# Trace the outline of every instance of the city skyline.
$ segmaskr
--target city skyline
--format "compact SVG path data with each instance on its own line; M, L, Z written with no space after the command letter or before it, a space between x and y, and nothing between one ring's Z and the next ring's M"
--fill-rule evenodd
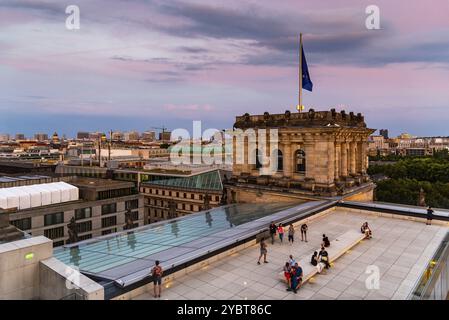
M313 93L305 92L304 104L317 110L342 109L364 113L369 128L388 128L392 137L404 132L422 136L447 136L449 92L446 87L449 76L449 23L447 19L449 4L443 0L432 6L414 0L404 4L376 1L380 11L380 30L367 30L365 25L367 1L343 1L336 5L331 1L322 1L319 5L304 1L286 1L275 5L268 1L229 2L225 5L216 2L182 1L165 2L159 1L77 1L81 14L81 30L65 29L65 4L54 1L19 1L1 2L0 81L0 132L32 134L43 131L50 134L54 131L72 137L79 131L137 130L141 132L162 124L170 128L191 128L192 120L202 120L204 128L231 128L234 116L248 112L252 114L279 113L294 109L297 99L297 39L299 32L304 32L304 46L314 86Z

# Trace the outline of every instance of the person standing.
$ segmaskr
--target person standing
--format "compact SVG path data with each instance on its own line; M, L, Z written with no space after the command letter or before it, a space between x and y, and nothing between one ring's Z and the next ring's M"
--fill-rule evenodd
M267 258L266 260L267 252L267 244L266 244L264 239L263 238L260 242L260 255L257 264L260 265L260 260L262 257L263 255L264 259L264 263L268 263Z
M279 235L279 240L280 238L281 243L283 243L284 229L282 223L280 223L277 230Z
M294 240L294 236L295 230L293 224L290 224L288 231L288 240L290 244L293 244Z
M305 223L301 225L301 241L309 242L307 240L307 233L308 227L306 223Z
M154 298L161 297L161 290L162 278L163 270L161 266L160 267L160 263L157 259L155 262L155 266L152 268L151 273L153 278L154 290Z
M274 240L277 230L277 228L273 221L272 221L269 227L270 235L272 244L274 244Z
M427 210L427 220L426 225L431 225L432 220L433 218L433 214L434 212L430 206L429 206Z
M283 267L284 275L284 276L286 280L287 284L287 288L290 288L291 286L291 266L289 262L286 262L284 268Z

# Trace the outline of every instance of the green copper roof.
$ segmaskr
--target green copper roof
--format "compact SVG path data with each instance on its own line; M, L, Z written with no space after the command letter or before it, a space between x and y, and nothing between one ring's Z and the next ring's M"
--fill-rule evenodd
M222 184L219 171L217 170L212 171L201 173L193 176L187 177L163 177L159 176L158 179L152 180L145 183L146 184L158 185L170 187L191 189L212 190L222 191Z

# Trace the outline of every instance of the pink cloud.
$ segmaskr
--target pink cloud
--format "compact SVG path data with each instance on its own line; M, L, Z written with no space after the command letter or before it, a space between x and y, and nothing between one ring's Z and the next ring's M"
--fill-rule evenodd
M185 112L189 112L193 111L197 112L204 111L208 111L206 112L213 111L215 108L212 106L207 104L203 105L198 104L180 105L170 104L164 105L164 109L168 111Z

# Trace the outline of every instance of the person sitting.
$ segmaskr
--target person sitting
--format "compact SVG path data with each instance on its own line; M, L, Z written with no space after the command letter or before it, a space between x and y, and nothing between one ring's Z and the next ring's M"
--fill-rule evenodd
M368 224L368 222L365 222L363 226L362 227L364 235L365 233L365 238L368 239L372 238L372 232Z
M291 269L291 284L290 288L287 288L287 291L292 291L295 293L297 293L297 291L300 287L302 283L303 270L302 269L298 264L299 263L295 263L295 264Z
M296 285L297 286L293 287L293 291L296 293L299 288L301 287L302 283L303 271L301 267L300 267L298 263L295 263L295 277Z
M364 222L361 227L361 233L365 234L363 233L365 233L365 229L367 225L367 222Z
M322 246L320 251L319 253L319 257L320 263L323 263L325 268L328 269L329 269L330 265L328 252L326 251L324 246Z
M323 238L322 242L323 241L322 245L325 247L329 247L330 246L330 242L328 238L325 234L323 234Z
M289 289L291 286L291 266L289 262L286 262L284 268L283 267L284 275Z
M317 266L318 264L318 253L319 252L315 251L312 256L311 259L311 263L313 266Z

